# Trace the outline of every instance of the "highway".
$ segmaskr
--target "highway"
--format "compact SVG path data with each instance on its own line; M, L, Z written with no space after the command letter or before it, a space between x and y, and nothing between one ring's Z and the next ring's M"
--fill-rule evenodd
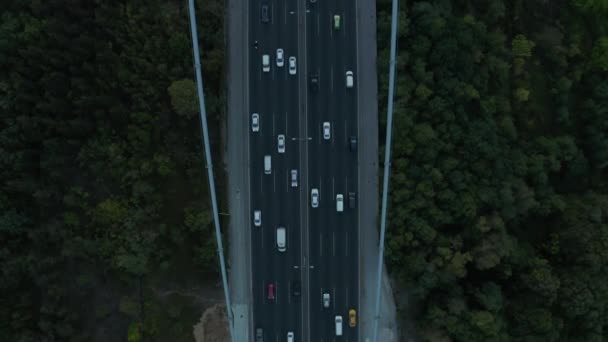
M253 342L257 328L264 330L264 341L285 341L288 332L293 332L296 341L359 341L358 326L349 327L348 310L359 310L359 292L358 149L350 149L349 137L358 137L356 26L356 2L351 0L315 1L251 0L249 4L249 111L243 116L249 119L249 143L250 221L253 310ZM285 227L287 239L285 252L280 252L277 247L277 227ZM343 337L336 337L334 319L337 314L343 317ZM320 202L317 208L310 207L311 188L319 188ZM251 128L251 113L259 113L259 131L253 132ZM336 212L336 194L344 195L344 212ZM346 88L346 74L347 70L354 71L354 88ZM331 139L323 139L323 122L331 123ZM296 75L289 74L289 59L297 56ZM281 134L285 135L285 153L279 153L277 138ZM262 72L263 54L269 55L270 72ZM277 66L277 51L280 47L284 52L284 67ZM253 217L254 210L261 210L261 225L255 227ZM298 186L292 187L290 170L298 171ZM262 22L262 5L268 5L269 22ZM271 174L265 173L265 155L271 156ZM322 293L329 293L331 297L329 308L323 306ZM318 74L318 88L310 87L311 74ZM295 282L301 282L302 295L293 294ZM350 208L349 193L355 193L355 208ZM275 287L274 299L269 299L269 283ZM340 15L340 26L335 28L334 15Z

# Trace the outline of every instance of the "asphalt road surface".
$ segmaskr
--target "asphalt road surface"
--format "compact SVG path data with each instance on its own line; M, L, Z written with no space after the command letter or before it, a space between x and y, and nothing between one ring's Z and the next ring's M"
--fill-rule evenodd
M348 309L358 310L358 234L357 207L350 209L348 203L348 195L351 191L358 198L357 179L357 152L349 150L349 138L358 134L356 99L356 88L346 88L346 71L354 71L356 80L356 51L355 2L350 0L320 1L310 5L310 11L307 17L307 41L308 71L319 75L319 89L308 94L308 125L312 138L309 147L309 173L310 187L320 189L320 206L309 211L310 262L315 268L310 271L310 314L309 341L333 341L335 337L335 315L343 317L343 341L358 341L357 329L348 327ZM323 121L331 124L331 140L324 140L322 129ZM340 193L344 198L344 212L337 212L336 197ZM322 293L330 293L330 308L323 308ZM334 15L340 15L340 28L334 28Z
M358 135L357 97L356 2L351 0L316 1L251 0L249 4L249 109L246 114L251 124L251 113L258 113L260 118L260 132L247 131L249 146L250 215L253 310L253 335L258 327L264 329L264 341L285 341L288 332L293 332L296 341L358 341L358 326L348 327L348 310L359 310L359 290L358 153L349 149L349 139ZM277 246L277 227L285 227L287 234L286 252L279 252ZM313 187L320 190L319 208L310 208L310 192ZM343 337L336 337L334 319L337 314L343 317ZM269 5L270 23L261 22L261 5ZM289 59L297 56L297 75L289 75ZM354 72L354 88L346 88L346 73L349 69ZM336 212L336 194L344 196L344 212ZM266 53L270 58L270 72L262 72L262 57ZM331 138L327 140L323 137L323 122L331 123ZM254 210L261 210L262 224L257 228L253 223ZM279 153L277 138L281 134L285 135L285 153ZM284 67L277 66L277 51L280 47L284 52ZM271 159L271 174L264 173L264 158L267 154ZM298 171L298 187L291 186L290 170ZM318 89L309 88L311 74L318 74ZM330 293L330 307L324 308L322 299L322 293ZM349 193L355 193L355 208L349 207ZM334 28L334 15L340 15L340 28ZM296 282L301 284L301 295L293 294ZM269 283L275 287L274 299L269 298Z

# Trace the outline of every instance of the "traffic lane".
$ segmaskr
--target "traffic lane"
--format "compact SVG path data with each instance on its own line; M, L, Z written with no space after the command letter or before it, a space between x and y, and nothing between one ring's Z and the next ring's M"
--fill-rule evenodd
M334 183L334 199L338 193L346 197L348 181L346 174L352 166L348 164L348 157L345 153L345 146L349 116L345 103L346 90L345 77L347 69L345 58L351 53L345 41L346 29L343 23L350 19L345 17L342 4L334 3L332 13L340 16L341 23L339 29L334 29L331 37L333 44L337 48L331 52L330 61L332 68L333 92L334 96L329 100L330 110L334 119L333 129L334 137L334 164L331 170L335 178L342 181ZM335 305L335 315L343 316L344 335L347 339L350 333L348 326L348 311L351 304L348 296L351 286L348 280L348 276L353 263L347 256L348 252L348 229L346 219L347 213L335 211L330 217L336 235L335 256L332 262L334 270L331 275L331 283L336 288Z
M322 122L331 121L332 114L329 110L328 102L332 96L331 93L332 77L329 60L331 52L335 47L331 45L332 28L330 18L330 2L317 3L318 9L316 20L316 25L314 29L317 37L313 42L314 49L313 54L315 58L313 66L318 71L319 81L319 90L316 98L318 109L313 115L310 126L313 131L311 145L315 147L311 151L315 169L318 174L318 181L321 199L320 208L317 209L316 227L311 227L311 239L317 238L329 241L332 229L331 225L327 218L332 206L331 196L332 192L326 167L331 164L331 141L323 141ZM332 309L324 310L321 302L311 296L310 311L323 313L311 319L311 341L331 340L335 333L333 329L333 321L334 313ZM332 288L330 279L333 268L331 264L332 256L324 247L319 256L319 265L317 283L311 284L311 288L322 289ZM332 294L334 299L336 295L335 289Z
M268 92L267 99L275 111L275 129L273 139L273 152L276 157L276 167L278 179L277 192L270 198L264 199L271 201L273 205L273 214L276 221L275 228L284 227L287 233L287 240L293 233L293 227L288 223L284 212L289 209L286 203L286 184L282 181L287 175L286 169L287 165L285 154L289 152L279 153L278 148L278 136L285 133L286 126L285 105L283 100L285 95L284 77L287 67L287 63L282 67L277 67L276 49L282 47L282 25L281 15L285 6L282 2L274 1L273 6L275 10L273 14L273 24L269 35L271 43L273 77L267 88ZM273 315L274 330L278 338L284 338L289 328L288 317L290 306L289 279L287 271L288 259L291 253L291 246L288 245L285 252L276 251L272 256L274 265L273 273L276 283L281 285L280 289L277 284L277 302L275 303Z
M310 208L310 191L314 188L321 189L320 164L319 160L321 151L318 144L320 133L320 117L323 110L322 103L324 96L322 89L324 76L321 70L320 62L324 56L321 42L325 38L319 35L319 17L323 7L328 6L324 1L309 5L308 9L306 31L307 29L307 52L306 50L308 75L315 74L319 76L320 83L317 90L310 88L310 78L307 83L309 87L308 97L307 118L308 134L311 139L308 143L308 159L309 185L307 193L309 209L309 248L308 253L311 265L316 267L309 271L309 296L308 300L309 312L305 313L309 316L309 341L322 341L319 337L323 335L321 331L322 327L318 319L322 307L314 296L321 288L320 283L327 271L327 266L324 259L319 256L322 251L316 243L320 234L324 229L320 214L321 208ZM323 206L323 201L318 205Z
M299 195L301 174L299 164L299 142L289 138L298 137L299 127L299 98L298 79L301 73L301 61L297 59L298 51L297 8L297 2L284 2L284 24L281 33L281 45L285 46L286 66L283 85L285 93L281 100L284 105L285 113L286 135L289 149L286 156L287 163L286 167L287 179L285 183L286 194L284 202L288 205L284 212L285 218L292 228L290 237L291 245L289 256L286 260L285 275L289 285L289 305L286 316L286 330L294 332L296 340L300 340L302 335L301 320L302 316L301 309L301 282L300 286L300 294L297 296L292 293L294 284L301 281L301 251L300 240L302 228L299 221L300 215L300 206ZM296 57L296 75L290 75L288 69L289 57ZM291 169L298 171L298 187L291 187Z
M284 299L278 306L274 316L280 315L275 324L277 336L284 338L288 331L293 331L297 338L301 334L298 324L300 317L298 304L294 303L291 289L294 279L294 273L293 268L294 264L299 263L299 245L294 242L299 234L297 202L290 202L288 198L291 185L289 179L293 161L298 159L297 147L290 143L291 132L297 132L298 127L297 116L297 61L296 65L296 75L289 74L289 58L297 54L297 37L294 33L295 25L291 24L289 17L295 17L295 11L288 4L282 3L276 5L277 13L282 13L282 17L276 19L282 24L276 28L278 39L275 47L284 49L284 67L277 67L274 80L278 90L271 93L279 96L273 100L282 116L276 118L278 128L275 135L282 134L286 135L286 152L279 157L282 175L280 185L280 193L275 200L281 223L287 226L289 244L286 254L277 260L276 276L284 285L283 295ZM289 30L292 25L294 29Z
M254 135L250 134L250 158L251 164L250 173L251 191L250 195L251 207L260 207L262 211L262 227L266 227L271 220L265 218L269 206L260 198L263 191L264 176L263 171L263 157L265 149L264 140L261 136L266 130L268 119L272 117L265 102L260 101L262 94L262 75L260 46L249 55L249 70L252 75L250 79L250 112L259 112L261 125L259 134ZM261 328L270 333L269 324L264 318L267 314L265 291L268 278L268 271L267 266L269 262L267 252L258 248L266 239L267 234L263 228L258 231L253 231L252 246L252 272L254 328ZM249 41L254 42L262 29L259 25L259 16L254 14L259 12L260 1L254 0L251 5L255 10L250 12L250 32Z
M340 227L338 214L336 210L336 197L337 191L340 187L340 174L336 171L341 163L339 154L336 149L336 143L339 139L339 126L338 121L340 114L337 108L338 99L335 94L325 93L323 116L319 128L319 134L322 135L322 122L326 121L330 122L330 139L321 138L320 145L323 162L320 166L322 182L325 189L322 196L324 202L322 218L324 230L321 234L329 241L326 255L323 257L326 267L323 277L320 282L321 287L334 289L332 298L333 308L327 315L319 317L320 333L319 339L331 339L335 334L335 325L334 320L335 316L340 314L342 291L339 280L344 266L339 258L342 242L340 238ZM336 50L327 48L328 53L325 59L328 63L321 67L331 74L332 65L336 54ZM331 36L326 42L329 46L332 42ZM330 3L328 13L333 13ZM331 87L331 83L327 86Z
M356 3L348 0L341 0L345 7L345 17L353 19L345 21L345 31L349 33L345 36L345 43L348 50L353 52L344 55L346 68L354 73L354 87L346 90L346 95L343 99L346 110L349 116L348 122L345 128L351 134L346 134L346 145L349 145L348 141L350 136L355 136L358 142L357 131L358 131L357 98L357 86L359 77L357 61L357 46ZM359 268L358 248L355 248L353 253L345 257L351 261L348 272L347 281L350 286L347 292L347 304L349 309L355 309L357 314L357 324L355 328L349 329L347 337L351 340L357 341L359 337L359 321L358 317L360 312L359 297L359 285L360 281ZM359 227L358 202L355 198L355 208L349 208L349 212L345 219L349 236L345 238L347 243L352 246L359 246ZM347 155L348 165L352 166L346 173L351 181L350 188L357 199L360 195L358 187L358 168L359 164L357 158L358 155L356 151L352 151L347 147L346 151Z
M310 278L313 282L310 285L311 292L328 286L327 280L331 271L328 263L329 257L326 252L328 247L323 246L319 246L315 243L319 238L330 231L330 226L326 218L332 205L332 189L331 180L327 176L325 168L331 161L332 156L330 150L331 144L322 138L322 123L325 117L322 113L326 112L324 106L318 105L322 109L311 115L312 119L309 123L310 133L312 139L309 141L310 155L310 178L311 188L317 188L319 192L319 208L311 208L310 215L310 235L311 243L310 252L311 258L316 258L315 269L310 271L316 276ZM327 320L319 321L317 316L311 318L311 326L310 331L311 337L310 341L319 341L328 336L324 332L328 329ZM321 309L321 303L311 295L310 302L311 315Z
M267 214L262 213L265 218L265 226L269 228L262 231L263 239L270 248L266 248L261 256L256 262L261 270L260 274L262 290L261 294L265 300L255 319L264 329L267 336L272 336L276 330L276 301L281 301L280 292L282 288L282 282L276 278L276 264L275 260L276 246L276 230L278 219L275 209L276 205L272 199L277 190L277 176L278 172L276 155L274 151L275 146L274 141L276 134L276 107L268 102L269 95L273 93L273 87L276 71L271 59L270 72L262 73L262 55L267 54L272 58L274 47L276 43L275 39L271 34L271 24L261 24L258 17L253 32L258 43L256 58L258 67L253 70L258 70L261 76L255 86L256 90L255 101L262 108L263 118L262 122L265 127L262 148L258 155L270 155L272 159L272 170L270 175L263 174L262 183L262 189L260 193L265 195L259 197L258 201L263 202L268 205ZM274 300L268 301L267 296L267 287L270 282L274 284L277 290ZM270 4L273 15L275 7Z
M346 112L351 118L345 122L343 148L346 164L351 166L345 170L345 174L348 179L347 186L345 193L345 210L349 210L345 216L345 225L346 231L345 242L351 248L347 248L347 253L344 257L349 266L347 272L346 279L349 286L347 302L348 309L355 309L358 314L360 310L359 303L359 265L358 250L356 247L359 243L358 199L360 195L358 187L358 167L357 152L350 149L349 140L351 135L356 137L357 128L356 92L352 91L347 91L345 102ZM357 328L349 329L347 335L350 340L356 341L359 335L358 323ZM349 193L354 193L355 199L354 208L350 208L349 199Z
M322 174L326 171L322 166L319 180L321 197L318 214L319 229L317 235L324 243L322 247L320 258L323 269L317 287L319 289L332 289L331 296L331 308L325 310L322 306L322 303L317 300L313 306L323 313L315 317L317 329L314 333L317 341L330 339L335 333L334 331L333 318L335 314L335 302L336 296L339 296L339 292L332 282L332 273L336 272L338 266L335 258L336 248L338 243L335 232L335 226L331 219L334 213L335 207L335 202L333 196L333 184L332 179ZM322 164L327 165L332 157L325 147L325 152L320 153L323 161Z
M339 125L341 118L341 114L338 107L339 99L338 77L336 75L340 67L338 63L339 55L344 53L340 39L338 39L338 31L333 26L333 17L336 12L336 3L328 3L328 9L325 16L322 21L327 22L328 39L325 44L328 54L326 61L330 78L330 82L329 86L330 92L326 99L328 117L332 124L332 132L331 142L332 148L327 155L327 162L322 171L322 176L331 184L330 201L330 206L326 212L325 216L327 221L328 229L331 233L333 237L332 254L327 256L330 267L323 282L324 286L331 287L336 289L332 299L333 305L333 318L337 315L342 315L342 288L340 279L343 275L343 267L345 266L337 256L339 255L342 243L339 238L341 235L341 229L335 207L336 184L334 177L339 177L340 156L335 149L335 144L338 137ZM324 333L323 338L332 338L335 334L335 324L332 318L328 328Z

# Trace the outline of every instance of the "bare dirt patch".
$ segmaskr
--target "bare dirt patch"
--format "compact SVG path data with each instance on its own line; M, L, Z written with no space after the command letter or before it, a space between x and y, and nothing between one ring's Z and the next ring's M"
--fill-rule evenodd
M224 304L216 304L206 309L201 318L199 323L194 326L194 331L193 331L196 342L230 342L230 334L229 334L227 317Z

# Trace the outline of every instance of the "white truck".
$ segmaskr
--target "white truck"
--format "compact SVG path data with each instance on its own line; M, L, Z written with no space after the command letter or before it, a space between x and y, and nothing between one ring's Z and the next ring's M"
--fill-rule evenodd
M276 239L277 247L278 251L283 252L287 251L286 250L286 231L285 227L278 227L276 233Z
M269 155L265 155L264 158L264 173L267 174L271 174L271 156Z
M335 328L336 336L342 336L343 332L342 325L342 316L338 315L336 316L335 317Z

